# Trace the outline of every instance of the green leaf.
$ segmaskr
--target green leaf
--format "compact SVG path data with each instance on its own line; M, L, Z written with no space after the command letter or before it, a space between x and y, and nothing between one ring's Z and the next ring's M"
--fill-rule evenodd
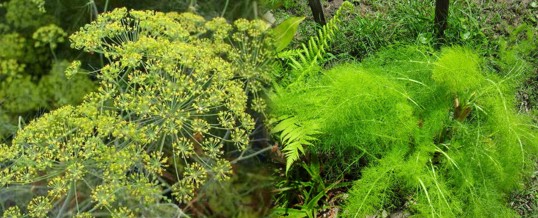
M277 52L281 51L289 45L289 44L292 40L297 30L298 26L305 18L306 17L291 17L286 20L273 29L273 31L275 35L275 43Z
M295 122L297 121L295 117L285 116L283 116L278 119L280 120L279 122L271 131L272 134L277 133L289 128L291 128L295 126Z
M308 215L307 211L290 208L278 208L273 210L273 215L276 217L298 218L300 218L307 217ZM271 217L273 217L272 215Z

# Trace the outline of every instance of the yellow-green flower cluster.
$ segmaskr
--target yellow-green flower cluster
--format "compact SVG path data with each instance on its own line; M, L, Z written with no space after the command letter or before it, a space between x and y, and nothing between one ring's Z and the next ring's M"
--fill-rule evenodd
M146 11L128 11L124 9L117 9L104 15L71 37L73 47L92 52L102 53L111 62L101 70L99 76L102 81L100 94L93 99L100 102L113 102L113 107L130 112L130 119L142 123L156 134L169 140L179 142L184 138L191 138L196 135L201 135L203 139L235 143L241 149L245 149L248 142L248 133L254 128L254 121L246 112L248 93L256 93L268 79L268 72L265 68L270 54L268 47L270 41L264 31L269 27L260 21L239 20L232 25L227 23L222 17L207 21L202 17L191 13L165 13ZM220 118L217 112L226 112L228 119L213 119ZM192 140L198 146L203 146L202 142ZM258 110L261 99L255 99ZM225 133L229 138L220 137Z
M52 201L63 201L76 191L77 197L82 201L92 202L93 207L97 209L129 204L134 207L147 206L159 202L162 198L162 189L154 180L163 173L167 163L167 159L162 153L156 152L147 154L141 143L149 143L143 128L134 123L130 123L122 119L118 114L108 110L103 112L89 104L84 104L76 107L66 106L56 110L32 122L17 134L10 147L2 145L2 161L11 163L9 168L4 168L0 173L7 181L1 180L0 186L35 183L42 183L47 184L47 195L35 197L27 207L30 216L39 217L47 216L51 209L50 205Z
M35 45L35 47L41 47L39 46L49 45L51 49L56 49L58 43L63 43L67 34L68 33L65 33L63 29L54 24L52 24L45 26L41 27L34 32L32 36L33 39L36 40Z
M35 28L46 24L53 20L53 17L44 13L44 0L10 0L5 5L6 9L5 18L7 23L18 29Z
M267 36L267 32L269 25L263 21L259 20L250 21L243 19L239 19L234 22L234 26L238 30L232 34L231 39L235 55L230 55L235 67L241 67L236 70L236 75L244 80L249 90L256 92L260 90L263 86L263 83L270 80L269 67L269 63L274 55L273 50L266 48L273 44L272 38Z
M0 141L11 138L16 131L17 127L21 127L25 119L30 119L39 116L45 111L67 104L77 104L82 101L82 97L95 87L95 83L85 75L77 76L75 80L67 81L64 75L65 65L63 61L57 61L54 55L54 51L65 40L66 34L62 29L55 25L59 22L50 15L43 13L45 0L8 0L1 4L3 13L0 12L0 116Z
M146 216L154 205L164 201L186 203L194 198L198 190L210 181L223 181L229 179L232 172L231 162L223 157L228 150L246 151L249 145L249 135L254 129L255 121L247 111L248 107L261 111L266 104L257 94L269 79L267 64L270 60L270 38L266 33L267 25L260 21L240 20L230 25L223 17L207 21L202 17L191 13L166 13L117 9L104 14L70 37L72 46L85 51L103 54L108 64L98 71L96 76L100 81L97 91L87 95L82 105L62 107L34 121L18 133L10 146L2 146L0 163L11 163L0 174L11 180L0 183L7 186L38 183L45 187L46 195L36 194L26 209L37 215L49 216L53 213L71 214L83 217L97 213L106 213L113 217ZM50 205L76 198L78 205L72 205L52 210ZM77 75L81 62L73 62L69 67L64 63L68 76ZM63 37L61 33L51 28L37 32ZM163 196L165 190L170 190L173 200ZM54 40L43 39L46 44ZM41 33L34 36L40 39Z
M22 59L25 53L25 45L26 41L20 34L15 33L0 35L0 50L3 52L0 52L0 78L3 81L10 81L12 77L16 77L19 73L23 72L25 68L25 64L20 62L19 60Z
M23 217L23 216L20 210L17 206L13 206L4 211L3 217L8 218L16 218Z

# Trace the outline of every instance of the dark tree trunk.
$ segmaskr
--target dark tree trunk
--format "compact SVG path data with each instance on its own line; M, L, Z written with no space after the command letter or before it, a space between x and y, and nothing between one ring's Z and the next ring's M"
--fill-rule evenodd
M444 43L444 32L447 26L447 22L449 7L449 0L436 0L435 15L435 22L434 20L436 35L437 39L439 43Z
M315 22L320 23L318 24L325 25L326 23L326 22L322 6L320 0L309 0L309 5L312 11Z

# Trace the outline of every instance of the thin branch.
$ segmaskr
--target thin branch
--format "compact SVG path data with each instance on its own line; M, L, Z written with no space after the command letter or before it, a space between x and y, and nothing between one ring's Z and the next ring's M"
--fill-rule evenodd
M260 154L267 151L272 149L272 146L267 146L269 147L266 147L253 153L246 156L241 156L234 160L229 163L234 164L240 161L251 158Z

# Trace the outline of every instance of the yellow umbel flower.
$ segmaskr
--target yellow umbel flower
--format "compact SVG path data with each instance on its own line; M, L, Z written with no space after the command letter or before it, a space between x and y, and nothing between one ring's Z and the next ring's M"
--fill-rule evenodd
M269 72L266 65L270 56L267 29L260 21L241 20L229 25L223 17L207 21L203 17L190 13L165 13L149 11L138 11L121 8L103 14L70 37L72 47L86 51L102 54L108 64L95 72L100 84L96 91L86 96L84 102L78 106L64 106L32 122L17 134L10 147L0 145L0 163L9 162L9 167L0 174L17 182L0 180L3 185L15 186L21 183L41 182L48 185L46 197L38 197L33 200L31 213L37 216L45 216L49 213L76 214L83 217L99 213L114 217L148 216L156 204L166 201L184 204L195 197L199 188L211 181L223 181L230 178L232 171L231 162L224 158L225 148L244 151L249 145L249 135L254 129L254 120L247 111L250 106L249 96L257 96L262 86L268 82ZM58 205L67 199L82 200L86 206L80 207L80 202L62 211L50 211L50 205ZM81 61L74 61L67 69L68 77L80 73ZM61 31L44 29L35 34L62 37ZM256 110L261 110L264 105L262 98L255 98ZM170 191L173 199L164 195L165 190ZM52 39L44 39L44 43L52 43Z

